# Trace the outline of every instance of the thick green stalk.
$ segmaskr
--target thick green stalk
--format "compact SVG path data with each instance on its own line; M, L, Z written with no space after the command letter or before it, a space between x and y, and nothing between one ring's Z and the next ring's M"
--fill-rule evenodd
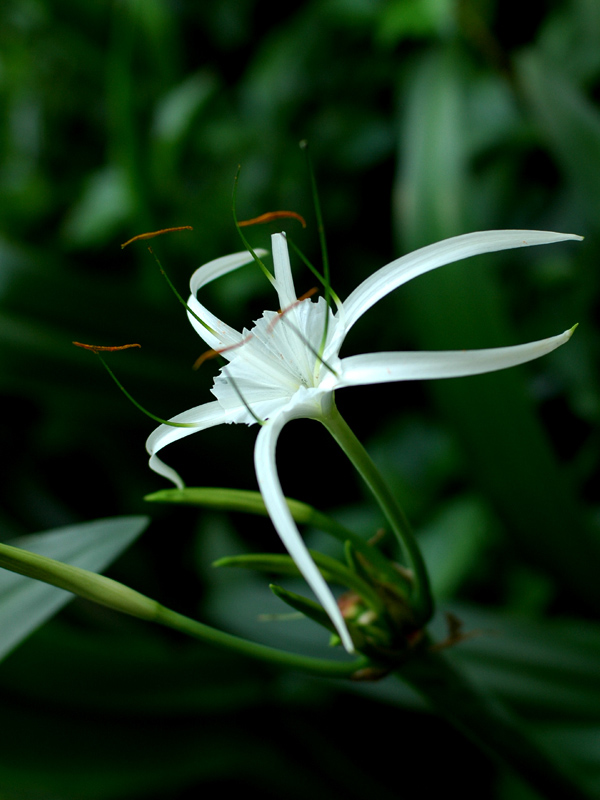
M308 657L258 644L218 630L182 615L161 605L156 601L118 582L99 574L77 567L13 546L0 543L0 567L55 586L117 611L151 622L160 624L210 644L229 649L246 656L259 659L277 665L295 669L324 677L350 677L356 672L370 666L370 660L363 656L349 662Z
M415 615L415 622L419 625L425 625L433 614L433 603L427 571L419 548L407 518L369 455L340 414L332 399L328 413L319 418L343 450L366 483L380 506L389 524L399 543L408 566L412 571L414 578L412 589L411 606Z
M365 657L360 657L350 662L338 662L331 660L304 656L252 642L218 630L159 605L153 621L207 643L235 651L243 655L277 665L328 678L349 678L355 673L369 666L371 662Z
M396 671L396 675L417 690L432 708L495 760L510 769L548 800L585 800L586 796L582 789L575 785L553 757L547 756L523 731L517 720L513 719L506 709L489 697L481 695L455 668L444 654L429 652L424 645L421 655L409 660Z

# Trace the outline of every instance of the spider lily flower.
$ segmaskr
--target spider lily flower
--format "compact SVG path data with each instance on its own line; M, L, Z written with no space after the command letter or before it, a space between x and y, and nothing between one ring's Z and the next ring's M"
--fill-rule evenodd
M147 440L151 468L183 488L179 475L159 459L157 454L163 447L192 433L224 423L261 423L255 446L255 468L259 487L272 521L282 541L335 626L347 651L353 651L352 639L330 589L311 558L285 502L276 467L276 447L280 432L291 419L310 418L326 423L335 410L333 394L337 388L408 380L449 378L491 372L536 359L568 341L573 330L542 340L515 346L467 351L384 352L338 357L346 335L359 318L381 298L408 281L437 267L482 253L582 238L576 235L537 231L503 230L470 233L429 245L395 260L370 275L333 312L323 298L297 301L285 234L273 235L274 286L282 312L266 311L249 331L238 332L212 314L197 300L197 292L208 283L252 261L252 256L246 251L217 259L199 268L191 277L189 307L208 327L204 326L188 311L191 324L210 349L221 350L228 364L222 368L211 390L216 399L179 414L170 422L193 424L189 427L159 426Z

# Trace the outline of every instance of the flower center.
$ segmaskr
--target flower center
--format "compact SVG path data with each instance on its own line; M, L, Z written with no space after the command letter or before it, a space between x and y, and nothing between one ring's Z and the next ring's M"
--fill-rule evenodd
M245 341L243 345L223 354L231 362L222 369L215 381L212 391L224 409L234 412L238 410L240 414L232 414L232 421L254 421L240 399L240 394L246 403L260 419L265 419L289 402L296 393L302 390L317 390L324 375L331 372L318 355L325 323L325 314L330 314L329 336L335 328L335 319L321 297L316 303L308 299L303 300L282 314L266 311L249 332L245 330L243 334Z

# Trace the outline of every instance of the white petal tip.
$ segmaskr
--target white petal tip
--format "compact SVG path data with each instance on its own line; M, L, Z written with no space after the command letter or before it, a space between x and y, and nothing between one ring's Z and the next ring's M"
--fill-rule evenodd
M565 335L567 338L567 340L571 338L576 329L579 325L579 323L576 323L576 324L566 331L565 330Z

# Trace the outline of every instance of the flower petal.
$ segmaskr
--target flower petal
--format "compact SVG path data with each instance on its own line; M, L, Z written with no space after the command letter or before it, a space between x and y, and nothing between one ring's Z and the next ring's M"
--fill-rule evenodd
M280 309L285 309L292 305L297 299L291 271L291 266L286 238L283 233L278 233L271 236L274 269L276 282L275 287L278 294Z
M193 274L190 280L190 287L191 295L188 301L188 306L218 335L214 335L202 325L188 311L188 317L193 327L210 348L216 349L236 344L241 340L242 335L215 316L198 301L196 295L201 288L216 279L252 261L254 257L247 251L244 251L216 259L198 268ZM261 257L267 255L267 251L257 249L256 253Z
M559 335L530 343L508 347L485 349L453 351L407 352L385 352L352 356L341 360L341 375L334 388L409 380L450 378L480 374L495 371L514 366L540 357L550 352L568 341L575 329L571 329Z
M184 487L183 481L175 471L159 459L156 454L167 445L173 442L192 434L229 421L229 412L224 411L218 402L214 401L193 408L179 414L172 418L171 422L178 422L195 423L190 427L173 427L163 423L151 433L146 442L146 449L150 455L149 466L156 472L172 481L179 489Z
M579 235L551 232L523 230L494 230L476 232L453 237L419 249L399 258L378 270L359 285L349 296L343 304L346 317L344 331L340 328L336 333L338 337L343 337L356 321L373 305L390 292L414 278L438 267L472 256L485 253L528 246L552 243L568 240L582 240ZM338 350L342 341L337 342Z
M335 626L347 652L354 652L353 643L343 618L332 593L318 569L301 537L287 505L277 474L275 454L278 436L286 423L292 419L305 416L314 416L314 407L305 410L300 404L277 415L261 428L255 446L255 468L260 490L270 517L284 545Z

